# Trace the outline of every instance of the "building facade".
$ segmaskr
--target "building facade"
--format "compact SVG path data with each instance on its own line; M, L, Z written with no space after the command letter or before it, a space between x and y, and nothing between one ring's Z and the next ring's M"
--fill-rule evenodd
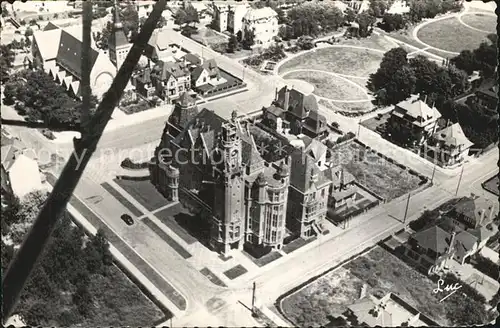
M423 147L424 153L426 158L434 162L442 167L455 167L464 163L464 162L468 157L468 152L473 144L465 135L459 123L456 123L436 132L430 139L426 141Z
M253 33L254 39L254 46L266 47L274 43L275 38L278 34L279 28L277 14L274 10L268 7L257 9L249 9L243 18L242 23L242 37L244 40L248 33Z
M388 122L388 124L392 131L397 131L402 134L401 138L411 140L414 146L418 146L418 150L430 136L436 133L438 126L438 121L441 115L435 107L431 107L426 104L425 101L421 100L419 95L412 95L411 97L397 104L392 112Z

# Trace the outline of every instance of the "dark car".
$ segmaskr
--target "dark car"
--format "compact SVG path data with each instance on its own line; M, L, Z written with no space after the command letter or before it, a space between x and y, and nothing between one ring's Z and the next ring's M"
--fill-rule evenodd
M121 218L126 224L130 226L130 224L131 226L134 222L131 216L127 214L123 214L121 217Z

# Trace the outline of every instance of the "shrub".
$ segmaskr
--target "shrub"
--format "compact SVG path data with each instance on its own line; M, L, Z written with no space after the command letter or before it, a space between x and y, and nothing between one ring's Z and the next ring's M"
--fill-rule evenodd
M491 277L496 280L498 280L499 276L499 271L500 269L498 265L494 262L478 253L473 257L471 262L476 269L485 274Z
M47 129L42 129L41 133L48 139L50 140L54 140L56 138L52 131L51 131Z
M127 158L122 161L120 166L123 168L135 170L148 168L149 162L136 163L131 160L130 158Z

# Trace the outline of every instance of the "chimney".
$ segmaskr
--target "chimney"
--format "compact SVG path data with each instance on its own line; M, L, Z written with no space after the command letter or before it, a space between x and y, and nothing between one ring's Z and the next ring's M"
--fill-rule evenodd
M488 216L489 220L488 222L491 222L494 218L495 208L495 204L493 203L490 207L490 212Z
M275 91L275 102L278 98L278 89L276 86Z
M453 231L451 237L448 250L447 253L448 254L452 254L452 253L454 249L455 238L456 236L456 231Z
M286 85L285 87L285 95L283 109L286 111L288 111L289 105L289 98L290 94L288 89Z
M484 220L486 211L484 208L479 211L479 220L476 224L475 228L480 227Z

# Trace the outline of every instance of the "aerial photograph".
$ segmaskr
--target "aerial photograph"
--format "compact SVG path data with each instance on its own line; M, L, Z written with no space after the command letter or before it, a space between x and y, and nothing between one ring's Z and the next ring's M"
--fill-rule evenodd
M494 325L499 316L500 250L498 63L496 2L453 0L173 0L8 1L1 1L0 39L2 327L462 327Z

